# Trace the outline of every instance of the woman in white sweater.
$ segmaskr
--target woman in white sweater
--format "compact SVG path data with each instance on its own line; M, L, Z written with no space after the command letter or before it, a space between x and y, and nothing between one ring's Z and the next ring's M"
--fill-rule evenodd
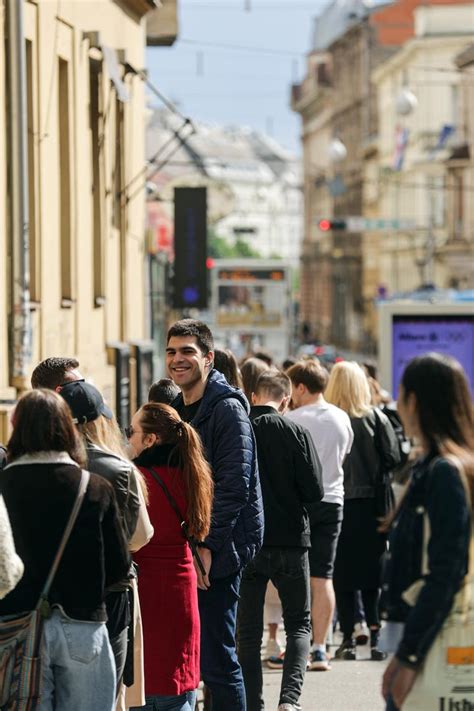
M15 551L14 542L7 510L2 496L0 496L0 599L4 598L11 590L13 590L23 575L24 569L23 563Z

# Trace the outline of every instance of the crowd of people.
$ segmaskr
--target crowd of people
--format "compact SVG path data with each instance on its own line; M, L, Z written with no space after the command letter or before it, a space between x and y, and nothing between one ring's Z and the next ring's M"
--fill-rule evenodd
M372 366L342 360L329 368L315 357L291 358L278 368L266 351L253 353L239 365L231 352L215 349L212 333L203 322L184 318L169 329L166 350L166 376L152 385L148 402L140 407L123 433L99 390L81 376L78 361L71 358L47 358L32 371L32 390L22 395L12 415L12 434L2 454L0 481L0 658L3 652L1 628L40 605L44 621L41 652L41 693L34 707L41 711L194 711L200 682L204 682L205 708L215 711L259 711L264 708L262 664L282 669L279 711L298 711L306 671L331 671L329 641L337 624L342 636L333 657L340 662L356 660L358 644L370 644L370 660L382 661L391 653L381 684L388 711L422 707L422 680L431 653L458 596L469 580L474 486L474 416L467 379L457 361L435 353L418 357L407 366L400 388L397 413L387 403ZM22 686L4 663L0 668L0 709L15 711ZM90 472L79 512L63 551L60 546L86 472ZM403 463L410 473L396 504L393 492L393 474ZM56 557L61 558L45 600L41 596ZM416 446L408 467L405 463L410 439ZM278 638L281 615L286 638L285 649ZM269 623L267 648L262 652L265 622Z

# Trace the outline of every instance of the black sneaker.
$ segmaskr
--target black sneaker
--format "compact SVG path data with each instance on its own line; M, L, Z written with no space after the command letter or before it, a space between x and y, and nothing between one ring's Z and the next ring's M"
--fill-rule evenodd
M355 639L351 638L343 641L340 647L336 650L335 655L335 659L342 660L356 660L356 646Z
M376 661L383 661L388 658L387 657L387 653L384 652L375 647L376 648L371 648L371 660Z

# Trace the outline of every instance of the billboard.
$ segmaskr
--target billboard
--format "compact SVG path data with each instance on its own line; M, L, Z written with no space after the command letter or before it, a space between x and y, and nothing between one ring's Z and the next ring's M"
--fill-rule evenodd
M288 302L288 286L287 275L284 269L272 268L218 268L217 273L217 300L215 318L215 323L218 328L230 328L242 330L250 329L277 329L286 327Z
M403 372L408 362L417 356L433 351L445 354L453 357L460 362L465 371L474 395L474 315L459 316L455 315L438 316L418 315L394 315L392 323L392 374L393 394L396 396Z
M193 308L206 309L208 304L208 272L206 264L207 254L207 195L206 188L174 188L174 247L175 259L174 263L173 296L173 307L177 309L186 309Z

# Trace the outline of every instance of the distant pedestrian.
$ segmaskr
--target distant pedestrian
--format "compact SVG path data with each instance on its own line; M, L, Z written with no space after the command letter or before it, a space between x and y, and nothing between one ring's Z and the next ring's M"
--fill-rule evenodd
M298 362L298 359L292 356L289 356L283 361L282 365L282 369L285 373L286 372L294 365Z
M449 665L446 654L455 634L454 655L465 646L466 660L473 642L471 616L460 611L447 621L462 585L472 596L473 583L464 578L468 572L472 577L474 562L473 518L474 504L474 422L473 405L466 376L458 362L445 355L430 353L413 359L405 369L399 390L398 410L407 434L421 442L422 454L415 464L405 497L390 522L390 556L385 567L382 607L387 623L383 633L395 654L384 674L383 689L388 711L407 708L411 711L440 708L440 697L451 695L452 684L457 684L455 701L449 700L449 708L471 708L474 699L472 685L472 663L463 664L460 656ZM463 594L457 608L469 600Z
M252 393L254 392L257 380L262 372L269 370L270 366L264 361L254 357L249 357L241 364L240 368L243 384L243 390L250 404L251 401Z
M275 364L273 355L268 350L264 349L259 349L259 350L253 353L253 357L263 361L270 367L274 366Z
M172 379L167 378L163 378L152 384L149 390L148 397L148 402L153 402L171 405L171 404L179 394L180 390L174 383Z
M23 575L24 567L22 561L16 552L8 513L2 496L0 494L0 600L13 590L16 585Z
M294 408L287 416L292 421L307 428L311 435L321 462L324 493L322 501L308 507L311 527L311 547L309 551L309 560L311 581L313 646L311 650L310 669L317 671L328 671L330 666L326 651L326 638L334 617L335 599L332 579L338 539L342 523L344 498L344 479L343 464L352 446L353 434L349 417L344 411L327 402L323 395L327 384L328 372L317 360L311 359L298 362L288 370L288 375L292 382L292 400Z
M224 375L228 383L234 387L243 388L241 373L236 359L233 353L229 350L223 350L215 349L214 354L214 368Z
M378 647L380 626L379 607L382 557L386 548L386 536L379 532L380 516L387 513L379 509L379 491L383 488L385 477L400 461L398 442L388 418L376 408L372 408L369 384L363 369L355 362L344 361L335 364L331 372L325 395L328 401L341 408L349 415L354 436L352 448L344 463L344 515L341 533L338 542L334 576L334 583L339 622L343 636L342 645L336 650L335 657L342 660L356 660L356 641L354 637L356 596L360 589L367 624L370 632L371 660L382 660L386 656Z
M113 711L115 704L115 666L106 628L105 589L123 579L129 570L130 561L111 485L101 477L91 474L86 494L51 588L48 600L53 613L44 622L42 661L43 688L39 711ZM8 444L8 465L1 474L0 488L8 509L17 550L25 566L24 575L14 590L0 602L0 616L17 615L34 609L49 572L76 497L86 457L67 404L58 394L48 390L39 389L27 392L19 401L13 415L13 432Z
M210 532L201 546L200 554L206 575L198 573L199 603L201 622L201 666L202 678L212 694L212 711L246 711L245 694L241 668L237 657L235 639L237 605L242 571L261 547L263 536L263 509L253 431L248 416L248 403L241 391L228 385L223 375L212 367L214 352L213 335L205 323L186 318L174 324L168 331L166 361L169 374L180 388L182 393L173 404L183 420L193 425L200 435L213 476L215 488Z
M205 458L199 436L190 425L182 421L177 412L169 406L152 402L144 405L134 416L128 434L136 464L146 478L150 497L150 515L156 531L149 545L134 555L140 571L139 586L144 626L146 709L150 711L193 711L200 677L200 628L196 579L191 550L183 534L182 521L186 521L188 534L197 542L204 541L209 531L211 514L213 486L210 468Z
M68 357L49 357L38 364L33 371L31 378L31 384L34 389L41 388L45 388L58 391L66 383L77 380L84 380L79 370L79 362L77 359Z
M99 390L89 383L80 380L67 383L61 387L60 394L69 405L73 418L82 437L87 457L87 469L103 477L111 483L114 489L123 530L126 539L129 544L136 529L140 517L145 520L143 525L151 528L144 500L140 493L141 489L140 482L141 476L126 456L120 431L111 411L105 402ZM132 566L124 578L107 591L106 602L108 619L107 626L116 664L117 682L117 695L120 691L126 662L129 641L129 629L132 622L133 600L133 591L132 580L137 576Z
M251 411L251 419L256 438L265 516L265 531L262 549L243 571L238 617L239 658L243 669L248 711L264 709L262 672L260 658L263 629L263 612L267 584L271 580L277 589L283 606L283 616L287 640L279 702L279 709L290 711L298 709L309 653L311 628L308 549L310 545L310 526L305 506L319 502L323 495L321 476L321 465L310 435L304 428L283 417L291 396L291 381L284 373L270 371L261 375L256 384Z

